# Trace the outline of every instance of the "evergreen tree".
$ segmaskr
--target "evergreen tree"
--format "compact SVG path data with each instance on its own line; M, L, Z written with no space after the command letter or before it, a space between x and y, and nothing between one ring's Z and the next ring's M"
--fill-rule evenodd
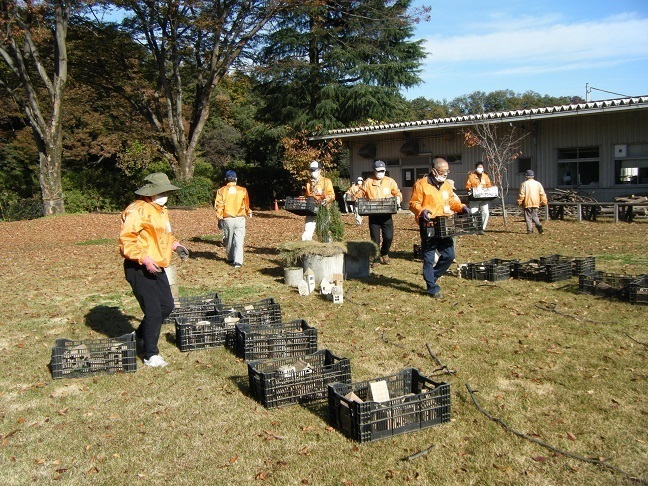
M266 35L257 63L260 67L257 71L260 93L265 103L260 112L261 118L275 125L289 125L296 129L334 128L390 118L394 110L401 109L399 89L419 84L418 70L424 54L420 41L409 41L413 34L413 18L407 13L412 0L384 1L380 0L350 1L352 0L306 2L284 15L278 23L279 27Z

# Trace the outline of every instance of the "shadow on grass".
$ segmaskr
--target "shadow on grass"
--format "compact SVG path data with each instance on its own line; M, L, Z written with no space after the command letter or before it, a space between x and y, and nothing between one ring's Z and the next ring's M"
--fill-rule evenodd
M137 318L135 316L123 314L119 308L114 306L99 305L94 307L86 314L85 319L86 325L94 331L109 337L116 337L133 332L135 329L130 321Z
M190 258L195 259L199 259L216 260L220 259L222 260L224 258L220 257L216 252L190 251Z
M222 236L197 236L189 239L190 242L197 243L203 243L217 246L222 247L223 245L222 240Z
M228 378L239 390L243 394L250 398L254 398L251 390L249 384L249 380L247 375L242 375L240 376L229 376Z

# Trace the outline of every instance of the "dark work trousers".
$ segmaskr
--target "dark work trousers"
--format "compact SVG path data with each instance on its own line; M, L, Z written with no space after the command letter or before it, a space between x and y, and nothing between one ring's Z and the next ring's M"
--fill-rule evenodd
M143 356L145 360L159 353L158 342L163 322L171 313L174 308L174 301L167 276L163 268L161 273L153 274L149 273L144 266L134 261L125 259L124 264L125 277L131 287L144 315L136 333L137 338L143 340Z
M428 238L424 223L420 224L421 246L423 254L423 274L427 289L427 293L431 295L439 293L441 289L437 283L438 279L444 275L452 264L455 257L455 251L453 237L438 237ZM440 255L435 265L435 255L436 251Z
M393 239L393 220L391 214L380 214L376 215L369 215L369 219L370 239L380 247L380 255L383 256L388 255ZM382 233L382 245L381 242L381 231Z

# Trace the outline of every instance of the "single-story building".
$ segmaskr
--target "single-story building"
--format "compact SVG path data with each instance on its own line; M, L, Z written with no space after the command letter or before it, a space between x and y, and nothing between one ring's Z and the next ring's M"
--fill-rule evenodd
M520 143L520 156L509 165L507 203L514 203L519 185L525 178L524 172L531 168L547 190L555 188L583 190L599 201L612 201L615 196L648 193L648 96L641 96L577 104L407 122L375 125L333 130L310 140L341 139L349 149L351 180L360 175L367 178L372 172L373 162L379 159L385 161L390 176L394 178L403 192L403 208L407 208L414 182L428 173L434 157L443 156L450 164L451 176L460 194L464 188L465 180L477 161L482 160L488 168L482 148L465 146L463 130L479 124L509 124L517 129L519 134L529 133Z

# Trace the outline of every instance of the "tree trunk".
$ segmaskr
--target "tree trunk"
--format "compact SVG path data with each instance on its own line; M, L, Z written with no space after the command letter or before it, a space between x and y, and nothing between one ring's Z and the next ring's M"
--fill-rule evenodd
M507 213L505 201L504 196L502 192L500 192L500 201L502 206L502 210L504 225L506 228L507 224Z
M65 213L61 179L61 165L62 143L60 135L59 140L53 144L47 145L40 143L37 144L39 148L39 164L40 168L39 175L43 204L43 213L45 216L54 214Z

